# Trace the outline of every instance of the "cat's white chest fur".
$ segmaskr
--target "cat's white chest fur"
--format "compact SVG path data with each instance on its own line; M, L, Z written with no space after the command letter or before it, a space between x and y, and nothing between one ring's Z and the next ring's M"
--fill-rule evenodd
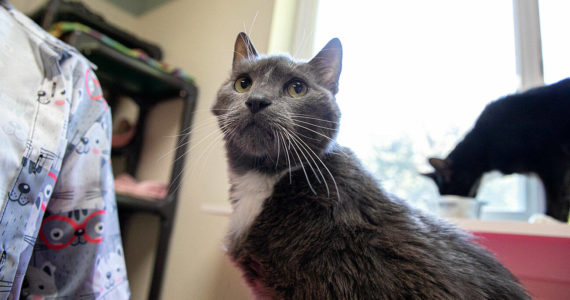
M272 195L275 183L280 179L280 175L267 175L254 171L250 171L242 175L230 174L230 181L232 188L230 191L230 199L233 211L230 220L230 229L228 237L230 244L244 234L249 229L253 222L260 213L262 209L264 201Z

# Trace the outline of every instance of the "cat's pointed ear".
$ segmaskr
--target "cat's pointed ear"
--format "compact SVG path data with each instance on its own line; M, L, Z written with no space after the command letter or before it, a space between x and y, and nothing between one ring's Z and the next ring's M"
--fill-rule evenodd
M250 60L254 59L258 57L258 53L253 44L246 33L240 32L237 37L234 48L233 67L235 68L239 61L246 59Z
M49 276L53 276L53 272L56 268L51 263L48 262L44 263L44 264L42 268L43 273L44 272Z
M443 160L438 158L429 158L428 161L430 164L435 170L437 172L442 175L445 181L448 182L451 180L451 168L450 164L447 160Z
M324 47L309 63L319 74L322 81L329 90L335 95L338 91L338 82L342 67L342 46L340 41L338 38L334 38L327 43Z
M433 171L432 173L421 173L419 174L428 178L430 178L435 181L436 179L436 175Z

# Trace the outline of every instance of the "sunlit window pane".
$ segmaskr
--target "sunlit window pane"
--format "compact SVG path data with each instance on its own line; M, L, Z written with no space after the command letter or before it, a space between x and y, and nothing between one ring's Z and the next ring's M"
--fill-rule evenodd
M470 128L487 103L501 96L515 92L518 85L515 62L512 1L458 1L454 0L424 1L359 1L326 0L320 2L314 48L316 53L331 37L340 37L344 48L343 71L338 99L343 114L338 142L353 149L369 168L381 181L384 189L427 209L438 195L434 184L418 173L431 170L426 163L429 156L444 157ZM517 177L507 178L495 175L496 184L482 184L481 197L489 197L487 210L517 210L524 206Z
M545 83L553 83L570 76L570 1L557 1L549 0L547 1L539 1L539 12L541 32L544 74Z

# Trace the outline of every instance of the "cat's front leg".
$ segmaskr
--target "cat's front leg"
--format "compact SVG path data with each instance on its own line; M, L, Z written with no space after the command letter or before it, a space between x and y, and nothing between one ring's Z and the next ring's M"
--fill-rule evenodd
M546 215L550 216L562 222L568 222L570 206L570 161L559 166L550 168L548 172L544 172L539 175L544 185L546 193Z

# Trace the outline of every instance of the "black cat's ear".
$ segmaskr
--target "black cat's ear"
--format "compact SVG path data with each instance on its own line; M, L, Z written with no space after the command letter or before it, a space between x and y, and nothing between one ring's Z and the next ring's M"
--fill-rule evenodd
M55 268L56 267L52 266L49 262L47 262L43 265L42 270L42 271L46 273L47 275L52 276L53 276L53 272Z
M437 173L441 174L446 182L450 182L451 178L451 167L449 162L448 161L437 158L429 158L428 161L433 168L434 168Z
M338 91L338 82L342 67L342 46L340 41L337 37L328 42L325 46L309 63L312 67L316 69L320 76L322 81L329 90L335 95Z
M258 57L258 53L253 44L246 33L240 32L237 37L234 48L233 67L235 68L238 63L239 62L244 59L252 60Z
M435 181L436 179L436 175L433 171L432 173L420 173L420 175L430 178Z

